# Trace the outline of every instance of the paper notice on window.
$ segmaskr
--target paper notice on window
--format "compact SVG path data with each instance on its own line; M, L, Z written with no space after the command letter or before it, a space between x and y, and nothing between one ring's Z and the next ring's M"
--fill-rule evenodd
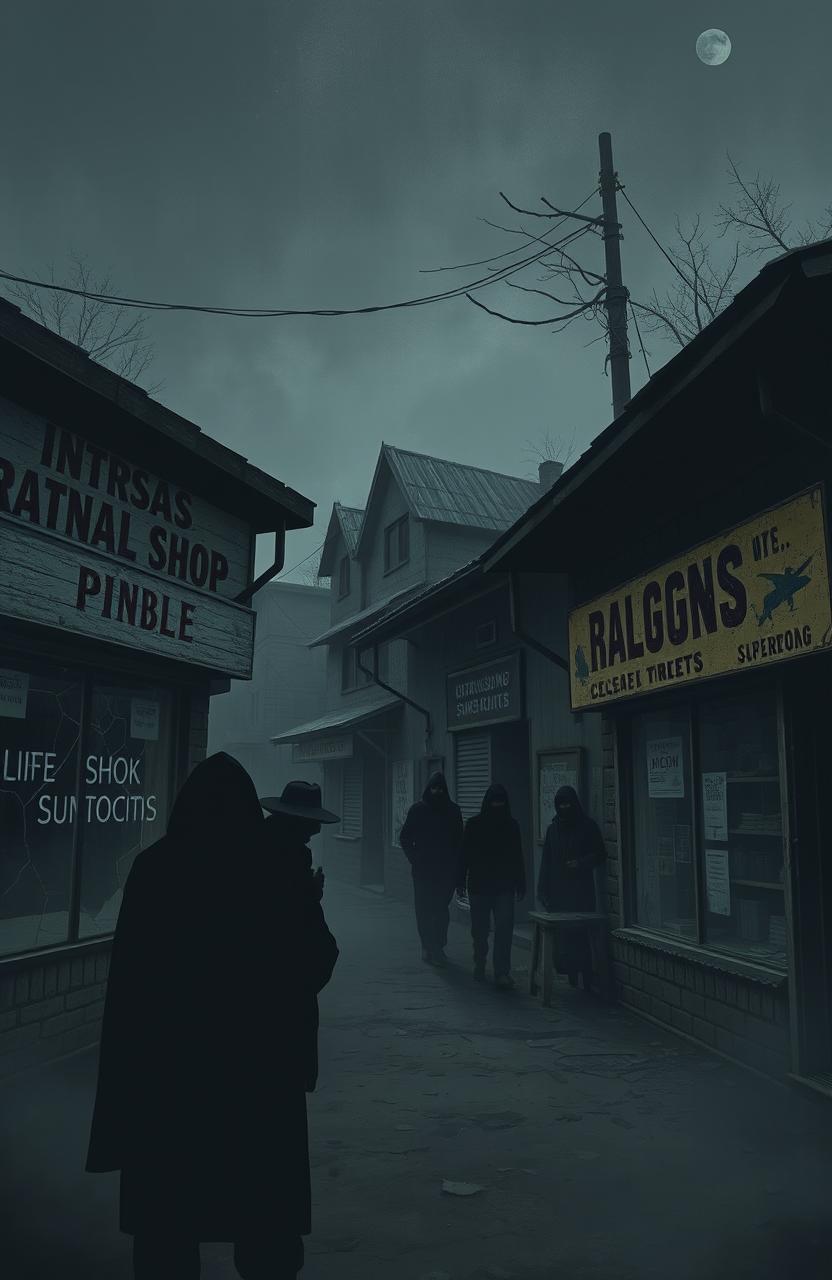
M703 808L703 824L705 840L709 842L728 842L727 807L727 774L723 772L708 772L702 774Z
M690 863L692 858L692 831L690 825L684 824L676 824L674 827L674 845L676 861L682 863Z
M705 849L705 857L707 908L711 914L731 916L731 896L730 889L729 856L726 850Z
M681 799L685 796L683 744L681 736L659 740L647 741L647 750L648 796L655 799Z
M130 736L134 739L150 741L157 741L159 737L160 709L158 701L138 698L131 698L131 719Z
M4 717L25 719L26 715L28 696L29 674L7 669L0 669L0 716Z

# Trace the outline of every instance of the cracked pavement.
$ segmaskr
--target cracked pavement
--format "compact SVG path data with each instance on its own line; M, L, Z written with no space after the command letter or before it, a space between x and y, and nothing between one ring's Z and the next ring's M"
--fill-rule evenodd
M809 1280L829 1277L832 1240L827 1190L832 1169L832 1112L826 1103L758 1078L631 1014L557 982L553 1008L543 1009L522 990L528 952L514 950L518 991L505 994L471 979L469 938L462 926L452 926L446 972L422 965L409 907L328 879L323 906L342 953L333 980L321 995L320 1080L309 1102L314 1234L307 1239L307 1280L516 1280L667 1280L777 1280L793 1275ZM4 1199L28 1248L27 1280L49 1275L129 1278L129 1240L116 1231L117 1177L81 1174L94 1083L95 1055L87 1053L5 1084L0 1147L19 1156L14 1196ZM205 1280L234 1280L231 1245L202 1246ZM460 1196L443 1192L442 1181L469 1185Z

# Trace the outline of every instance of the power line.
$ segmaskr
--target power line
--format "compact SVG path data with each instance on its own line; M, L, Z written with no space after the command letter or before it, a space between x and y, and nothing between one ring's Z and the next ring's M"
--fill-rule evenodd
M33 288L50 290L106 304L149 311L181 311L255 318L270 318L294 316L336 317L369 314L426 305L465 296L508 278L545 257L586 232L587 228L582 228L553 243L546 242L545 247L517 262L470 283L431 295L422 296L399 302L355 308L325 309L293 309L285 308L265 309L214 307L180 303L168 303L100 293L31 279L0 270L0 278Z
M323 542L299 562L289 569L285 570L275 577L272 581L279 581L305 564L323 549L325 542Z
M624 186L619 184L618 189L650 237L673 269L680 277L688 289L707 306L707 301L699 292L694 283L689 280L681 269L654 234L642 216L635 207L626 192Z

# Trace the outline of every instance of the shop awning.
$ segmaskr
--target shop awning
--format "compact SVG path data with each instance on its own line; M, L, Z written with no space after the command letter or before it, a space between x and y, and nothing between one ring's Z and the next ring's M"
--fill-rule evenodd
M399 697L387 697L371 703L353 704L329 713L315 720L298 725L270 738L272 744L294 743L304 741L355 728L384 715L404 705Z
M433 621L449 608L457 607L463 598L468 599L475 595L496 590L502 585L501 581L487 580L483 586L482 557L466 564L446 577L424 588L386 612L357 633L355 640L359 645L380 643L386 640L404 635L427 622Z
M366 608L349 616L333 626L309 643L308 647L312 648L328 643L335 638L346 640L354 633L360 630L371 621L382 616L394 602L398 601L423 589L424 584L421 583L401 590Z

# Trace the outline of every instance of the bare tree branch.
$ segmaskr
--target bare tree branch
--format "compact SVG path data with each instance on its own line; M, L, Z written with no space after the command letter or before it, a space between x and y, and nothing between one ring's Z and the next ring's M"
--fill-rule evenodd
M82 292L79 296L58 291L37 290L32 286L6 280L1 287L35 320L81 348L92 359L107 366L124 378L138 384L154 359L154 347L146 335L144 314L124 307L110 305L86 294L111 294L112 290L109 274L96 278L85 259L74 252L71 256L73 286ZM145 388L149 394L157 394L164 384L159 383ZM56 284L55 265L50 262L48 280Z

